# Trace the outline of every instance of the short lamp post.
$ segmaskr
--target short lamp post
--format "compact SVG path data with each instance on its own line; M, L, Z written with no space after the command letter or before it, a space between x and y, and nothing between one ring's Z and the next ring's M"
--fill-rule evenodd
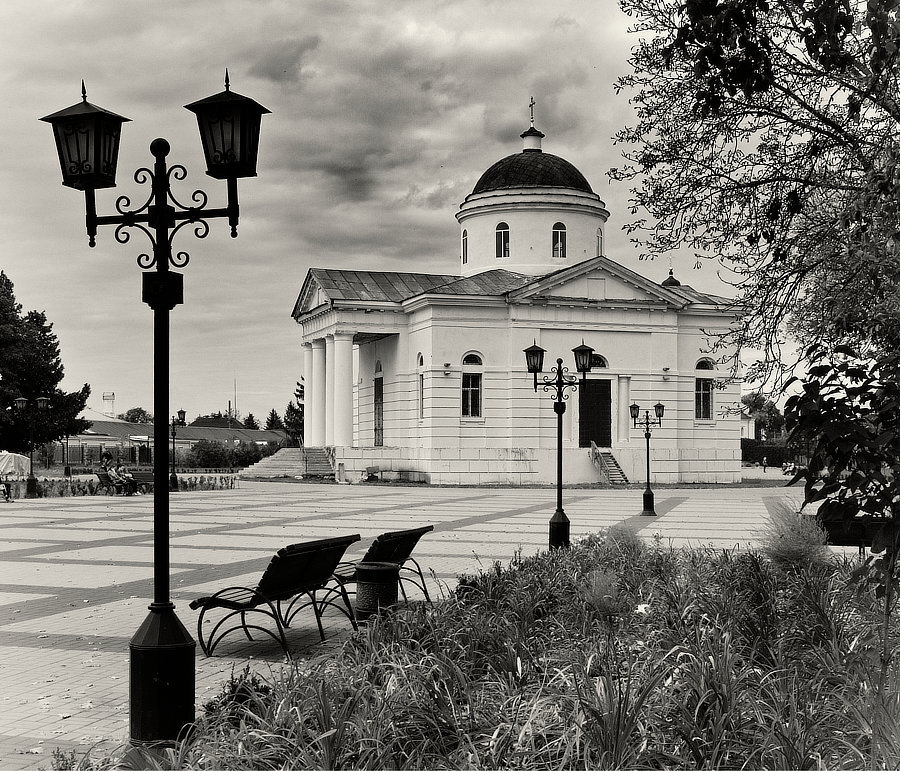
M236 237L239 217L237 179L256 176L261 116L270 111L253 100L231 91L227 71L224 91L185 107L196 115L209 176L227 182L227 206L207 209L208 197L201 189L191 193L192 206L184 206L171 191L171 180L185 180L188 171L181 165L166 166L171 145L163 138L154 139L149 148L155 162L152 168L139 168L133 175L136 184L150 184L150 193L142 205L133 209L130 197L122 195L115 201L116 215L97 216L94 190L114 187L121 127L128 119L88 103L82 82L82 102L41 119L52 125L63 178L62 184L84 192L88 241L93 248L99 226L112 225L117 242L128 243L133 228L148 237L152 249L137 256L142 273L142 299L154 312L154 565L154 598L147 617L130 642L130 738L136 742L173 742L194 719L196 643L177 617L169 593L169 484L166 454L168 426L165 416L169 409L169 312L183 302L183 274L171 270L185 267L190 259L186 251L173 252L173 238L188 224L196 237L205 238L209 232L209 218L228 218L232 237Z
M27 416L29 423L29 472L26 483L26 498L37 498L37 480L33 472L34 432L36 415L49 409L49 398L42 396L31 400L24 397L19 397L14 400L16 409L19 413Z
M171 419L172 458L171 472L169 481L171 491L178 491L178 480L176 472L176 428L180 426L186 426L185 419L186 414L185 410L181 409L177 411L177 417L173 416Z
M643 509L640 515L647 516L656 516L654 501L654 494L651 488L650 475L650 448L651 428L655 426L661 426L665 408L663 404L659 402L654 405L655 419L651 418L648 410L644 410L644 417L640 419L640 406L634 403L629 406L630 415L635 428L643 428L646 442L646 488L643 494Z
M554 410L557 416L557 505L556 510L549 523L549 548L567 548L570 544L570 522L563 509L562 496L563 463L562 458L562 435L563 415L566 411L567 389L577 390L577 376L567 374L568 368L563 366L563 359L558 358L555 367L550 371L555 374L543 376L543 391L550 393L554 401ZM542 373L544 350L535 343L525 349L527 371L534 376L534 391L538 390L538 374ZM591 368L591 359L594 349L583 342L573 350L577 371L582 374L582 382Z

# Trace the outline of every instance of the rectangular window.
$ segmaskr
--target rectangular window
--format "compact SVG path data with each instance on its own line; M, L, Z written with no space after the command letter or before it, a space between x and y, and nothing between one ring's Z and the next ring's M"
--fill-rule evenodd
M418 419L423 421L424 415L424 374L418 374Z
M462 417L481 417L481 395L482 377L481 373L468 372L464 372L462 376Z
M711 379L697 379L695 389L695 419L702 420L713 420L713 389L714 381Z

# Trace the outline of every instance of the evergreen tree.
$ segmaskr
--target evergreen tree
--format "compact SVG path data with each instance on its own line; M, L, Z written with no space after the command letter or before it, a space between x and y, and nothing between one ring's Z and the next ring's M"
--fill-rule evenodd
M90 422L77 417L84 407L90 394L90 387L87 383L77 392L67 393L58 388L64 374L57 337L43 312L34 310L22 315L22 307L15 299L13 282L0 270L0 348L3 352L0 362L0 449L27 451L31 435L33 417L34 444L39 444L82 432L90 426ZM34 410L34 399L41 396L49 397L49 410L39 413ZM31 400L29 412L23 414L16 411L14 399L24 397Z
M267 430L284 430L285 427L281 417L278 414L274 407L270 412L267 418L265 428Z
M284 426L286 431L293 441L303 444L303 404L297 405L292 401L286 407L284 414Z
M244 429L255 430L259 430L260 427L258 421L252 413L248 413L248 414L243 423Z

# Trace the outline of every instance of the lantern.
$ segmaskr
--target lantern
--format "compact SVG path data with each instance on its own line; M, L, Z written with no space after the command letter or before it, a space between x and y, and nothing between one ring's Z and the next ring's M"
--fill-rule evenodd
M640 411L640 406L636 403L632 403L629 407L630 416L635 423L638 419Z
M537 345L535 340L534 344L523 350L526 357L527 372L534 374L534 390L537 391L537 374L542 372L544 349Z
M82 81L82 102L40 119L49 123L53 128L63 178L62 185L85 191L114 187L118 156L121 125L130 120L87 102L85 86Z
M656 417L660 422L664 414L665 407L660 401L654 405L654 409Z
M583 378L591 369L591 361L594 349L587 345L582 341L581 345L575 347L572 351L575 358L576 370L582 374Z
M185 106L189 110L196 114L207 166L207 175L217 179L233 179L256 176L261 115L271 112L254 100L231 91L227 70L224 91Z
M177 414L178 423L180 426L184 426L187 424L185 423L186 413L184 409L178 409Z

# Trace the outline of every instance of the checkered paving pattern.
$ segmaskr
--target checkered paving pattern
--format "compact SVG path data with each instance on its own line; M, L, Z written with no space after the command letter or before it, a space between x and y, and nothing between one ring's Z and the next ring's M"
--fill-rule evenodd
M0 769L49 768L52 749L111 748L128 740L129 641L145 617L152 594L152 497L96 497L26 500L0 506L0 696ZM287 544L359 532L362 540L349 549L347 558L358 558L378 533L432 524L436 530L423 538L413 553L428 574L429 592L437 598L454 586L456 575L510 560L518 550L527 556L547 547L548 521L556 506L555 489L438 488L242 481L236 490L174 494L171 499L170 590L181 622L196 636L196 613L187 608L190 600L228 586L254 586L273 553ZM797 502L798 493L780 488L656 489L657 518L640 517L641 491L596 489L564 490L564 505L574 538L622 523L672 546L708 544L723 548L744 548L754 541L772 508L787 498ZM196 649L197 708L217 694L229 675L248 666L264 670L284 664L281 648L267 637L251 643L239 634L225 639L210 659ZM320 643L312 613L302 613L288 633L288 644L298 657L316 657L334 648L350 631L348 621L336 611L325 614L326 644Z

